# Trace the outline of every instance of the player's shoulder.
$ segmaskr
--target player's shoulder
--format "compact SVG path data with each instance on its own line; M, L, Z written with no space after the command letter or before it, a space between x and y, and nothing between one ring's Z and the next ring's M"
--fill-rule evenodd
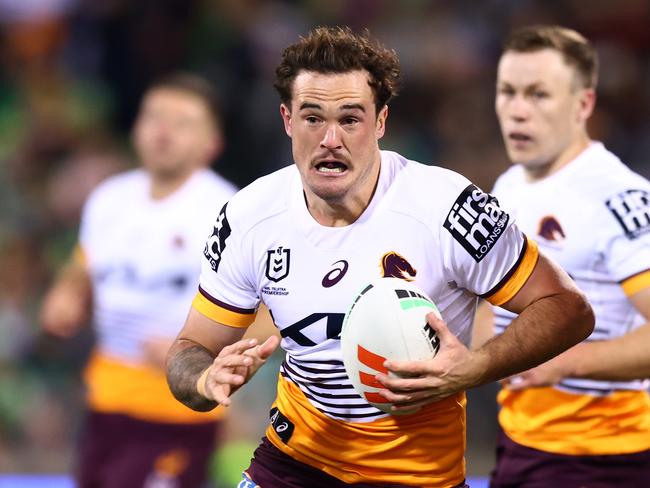
M205 188L213 189L229 193L234 196L238 189L236 185L215 171L206 168L197 171L196 179L198 184Z
M600 143L593 143L581 156L579 171L572 173L572 181L566 182L571 186L571 191L575 191L582 201L587 202L593 213L593 219L599 222L599 230L605 235L618 235L622 232L629 237L633 238L650 232L650 181L627 167L618 157L608 150Z
M469 180L462 175L452 170L432 164L425 164L412 160L406 158L398 153L390 151L382 151L382 156L387 163L382 166L382 170L387 169L392 173L391 177L396 186L400 188L405 187L423 189L429 192L436 191L438 196L447 195L452 195L469 184Z
M496 178L495 182L491 191L495 193L498 193L507 188L510 188L525 180L523 166L519 164L512 164Z
M410 213L426 215L428 220L432 213L445 214L450 210L454 201L466 193L478 189L466 177L452 170L436 165L429 165L407 159L398 154L383 150L384 157L390 161L389 167L392 174L393 183L391 190L392 195L391 204L394 208L404 210Z
M148 178L147 172L140 168L135 168L107 177L92 190L87 200L87 205L112 205L120 203L124 204L129 199L141 194L143 190L147 188Z
M227 211L228 220L243 230L251 228L260 222L277 215L286 212L289 208L291 190L299 181L299 175L296 167L292 164L267 175L257 179L237 192L228 202Z
M205 198L225 201L231 198L238 190L234 184L219 174L210 169L201 169L193 176L191 183L192 185L191 192L200 198Z
M600 200L607 200L613 196L634 189L650 192L650 182L645 178L632 170L627 166L614 154L608 150L600 143L593 143L582 156L584 158L580 167L580 172L576 172L573 176L575 183L574 188L585 196Z
M496 198L479 188L464 176L454 171L436 166L430 166L410 162L404 166L406 186L396 185L396 195L402 194L402 198L394 198L393 209L420 221L435 235L440 236L441 242L461 244L478 262L488 253L512 222L508 213L501 209Z

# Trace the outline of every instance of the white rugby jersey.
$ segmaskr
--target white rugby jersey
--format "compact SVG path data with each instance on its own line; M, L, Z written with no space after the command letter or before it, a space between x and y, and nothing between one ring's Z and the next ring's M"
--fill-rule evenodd
M132 414L143 418L167 421L179 421L197 415L174 400L168 390L163 371L154 370L144 362L143 342L149 339L173 339L182 327L198 283L200 271L200 253L209 234L214 214L236 190L234 186L210 170L197 170L176 192L161 200L153 200L150 195L150 176L145 170L135 169L107 179L92 192L83 210L80 232L80 246L93 283L93 320L97 335L96 350L86 371L90 405L97 410Z
M503 206L515 217L521 229L537 241L540 248L566 270L589 299L596 317L595 329L587 341L608 340L625 334L645 321L626 297L650 285L650 183L630 170L600 143L594 142L574 160L554 174L535 182L527 182L521 165L511 166L496 182L494 192ZM622 391L644 391L650 383L646 380L616 382L566 378L553 388L571 395L570 400L577 400L576 395L585 395L604 408L602 401L593 399ZM502 412L502 420L515 431L521 431L525 444L530 445L529 436L523 436L524 423L538 431L544 430L538 422L515 418L525 410L520 402L515 413L514 392L503 391L501 400L511 407ZM531 408L546 405L550 412L555 394L546 394L546 388L528 392ZM556 428L561 418L574 422L571 402L559 394L560 400L553 416ZM502 333L514 317L512 313L495 307L497 333ZM584 453L563 445L559 447L543 441L534 447L573 454ZM630 403L630 409L648 416L647 397L644 392L640 398L642 408L635 402ZM645 433L650 448L650 424ZM599 431L592 426L586 429L592 433ZM582 403L580 408L584 413L587 409ZM620 406L611 410L621 412ZM618 446L615 440L610 446ZM566 409L558 407L561 402ZM592 445L598 444L591 438ZM618 436L621 443L626 441Z
M218 216L213 233L206 246L199 292L193 306L205 315L229 326L249 326L260 301L265 303L282 335L282 348L288 353L281 369L273 422L277 428L279 416L295 427L267 431L270 440L281 449L300 460L349 482L371 479L422 486L423 482L461 481L464 434L462 397L453 397L411 416L411 429L370 405L354 391L344 369L340 345L340 333L344 315L358 292L375 277L392 276L412 280L433 299L452 332L465 344L469 342L477 295L489 297L493 303L504 303L518 291L530 274L537 260L536 247L512 223L512 218L499 209L494 199L454 172L409 161L394 152L382 151L379 181L370 204L356 222L346 227L324 227L315 221L306 207L300 176L293 165L256 181L233 197ZM421 432L429 433L421 451L407 440ZM396 466L386 466L386 449L390 449ZM319 452L310 444L315 435L319 438ZM430 418L432 409L437 415L437 423ZM449 436L438 435L450 428Z
M138 363L141 356L141 341L151 337L174 338L182 326L196 289L200 272L200 260L198 256L210 231L213 215L236 191L232 185L208 169L196 171L183 186L165 199L153 200L150 195L150 179L147 172L140 168L110 178L93 191L83 210L80 233L80 242L91 274L93 285L94 323L97 329L99 350L114 357Z

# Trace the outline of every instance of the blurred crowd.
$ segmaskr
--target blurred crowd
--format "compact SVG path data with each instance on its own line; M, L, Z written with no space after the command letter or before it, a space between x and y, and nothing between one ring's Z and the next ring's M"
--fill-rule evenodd
M105 177L132 165L128 133L140 96L149 83L171 70L188 69L208 77L220 89L227 149L214 168L240 186L291 162L289 142L282 129L277 98L271 83L282 48L316 25L348 25L355 29L369 28L372 34L397 51L402 63L403 83L400 96L392 103L384 148L394 149L414 159L456 169L487 190L507 164L493 109L494 80L501 39L514 27L532 23L559 23L576 29L593 41L601 57L598 107L590 125L590 132L639 173L650 176L650 3L646 0L487 0L479 2L468 0L303 0L0 0L0 472L67 471L78 422L82 391L79 373L93 339L90 330L64 343L39 333L38 316L41 295L74 245L81 206L89 191ZM259 430L234 428L232 436L256 436ZM469 416L481 414L481 403L470 401ZM494 423L494 413L486 406L485 423ZM263 405L270 403L272 388L264 389ZM469 462L469 475L485 468Z

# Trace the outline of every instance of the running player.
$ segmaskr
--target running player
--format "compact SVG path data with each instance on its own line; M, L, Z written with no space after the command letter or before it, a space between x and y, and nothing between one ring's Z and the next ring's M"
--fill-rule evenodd
M279 343L275 337L260 344L240 339L261 301L267 305L282 336L282 347L288 353L279 374L278 393L266 434L239 486L285 487L464 486L465 389L516 373L555 355L590 334L593 319L589 306L568 277L537 251L535 243L525 237L493 198L455 172L410 161L395 152L380 151L378 142L385 132L389 101L396 92L400 72L395 52L344 28L318 28L286 49L276 73L285 130L291 139L295 164L268 175L238 193L220 212L205 250L200 288L184 328L169 353L168 379L175 396L194 409L205 410L230 403L232 393L250 378ZM441 339L440 353L433 361L384 363L375 378L385 401L396 403L394 413L416 409L412 415L388 415L374 408L355 392L342 366L340 332L344 315L359 288L382 275L412 279L435 300L446 322L429 315L429 322ZM521 314L510 331L474 353L467 350L478 295ZM389 370L407 378L388 377Z

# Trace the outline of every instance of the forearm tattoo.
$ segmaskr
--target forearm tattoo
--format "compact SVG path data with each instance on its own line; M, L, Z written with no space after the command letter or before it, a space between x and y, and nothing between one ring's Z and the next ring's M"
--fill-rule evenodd
M204 370L212 364L214 357L209 351L198 345L189 345L179 350L175 347L176 351L172 350L167 362L167 380L170 388L175 398L185 405L194 410L199 411L207 411L211 410L217 406L217 402L208 400L199 394L196 388L196 384L199 377Z

